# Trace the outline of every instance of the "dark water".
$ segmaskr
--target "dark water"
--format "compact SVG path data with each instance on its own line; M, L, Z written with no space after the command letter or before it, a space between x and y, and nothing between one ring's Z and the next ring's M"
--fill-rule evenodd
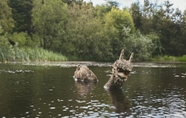
M24 64L0 64L0 117L7 118L51 118L49 117L56 118L63 117L67 118L76 117L86 117L90 118L99 117L105 118L106 117L120 117L139 118L143 117L154 118L186 118L186 66L183 64L158 64L148 63L134 64L134 69L126 83L123 86L122 90L116 90L108 91L104 90L103 86L107 81L109 77L111 69L111 64L103 63L98 63L88 64L90 69L96 74L100 82L96 84L85 84L75 83L72 77L76 67L77 63L62 63L44 64L40 63L36 64L31 63L27 64L23 63Z

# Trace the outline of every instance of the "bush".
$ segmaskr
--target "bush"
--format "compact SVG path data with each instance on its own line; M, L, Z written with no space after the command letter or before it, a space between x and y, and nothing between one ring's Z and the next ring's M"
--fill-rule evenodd
M178 57L178 59L177 60L181 62L186 62L186 55L181 56L183 57Z
M14 32L13 34L9 36L11 40L15 42L18 47L34 47L38 46L38 42L34 40L34 41L32 40L36 38L34 34L33 37L35 38L31 39L31 37L25 32L19 32L21 33Z
M14 32L11 38L11 40L15 42L15 44L16 42L18 46L24 46L26 42L28 35L27 37L27 33L22 32L20 33Z
M123 44L125 51L126 55L128 55L129 56L133 51L134 53L134 60L136 61L140 61L149 60L151 57L153 51L152 44L152 40L148 37L144 35L143 35L138 31L136 31L136 32L128 36L130 37L123 39Z

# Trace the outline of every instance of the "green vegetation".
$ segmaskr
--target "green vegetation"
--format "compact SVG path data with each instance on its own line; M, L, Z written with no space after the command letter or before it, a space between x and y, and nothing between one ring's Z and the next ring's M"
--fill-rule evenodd
M170 56L164 55L166 56L157 56L151 59L152 61L156 61L169 62L186 62L186 55L180 56L175 57L177 56Z
M186 11L181 11L178 9L172 9L173 4L166 0L164 4L150 3L149 0L145 0L143 6L138 2L132 3L130 8L118 9L118 3L114 1L108 0L106 4L94 6L91 2L87 3L82 0L5 0L1 0L0 5L3 9L0 12L0 61L8 61L12 60L21 61L35 61L78 60L107 61L114 61L118 56L122 48L125 49L125 55L128 56L134 51L135 55L134 60L137 61L156 60L185 61L186 48Z
M42 48L22 48L14 47L8 48L4 47L0 47L0 60L1 62L14 61L63 61L67 60L67 58L56 53L54 53L50 51L45 50Z

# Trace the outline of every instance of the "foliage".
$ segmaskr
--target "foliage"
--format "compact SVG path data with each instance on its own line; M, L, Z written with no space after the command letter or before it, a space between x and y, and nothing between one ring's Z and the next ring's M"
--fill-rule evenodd
M105 22L106 28L114 27L116 31L115 32L115 33L119 33L122 34L123 28L126 27L127 27L131 29L131 33L135 32L134 31L134 25L133 20L129 12L125 10L120 10L116 8L112 8L110 12L108 12L105 18L106 19Z
M152 32L158 35L159 39L159 44L158 44L160 48L153 53L153 56L158 55L165 55L180 56L185 54L186 52L185 48L184 48L186 43L185 40L186 33L185 30L185 23L186 19L184 18L185 14L177 8L178 9L174 9L172 8L173 4L169 2L171 1L166 0L163 4L159 5L156 3L152 3L148 0L144 0L144 6L140 7L138 2L132 4L130 11L131 11L133 19L134 19L136 28L140 30L142 34L148 34Z
M34 7L32 11L32 14L33 20L32 20L35 33L39 36L40 42L40 46L44 48L45 49L49 49L49 50L53 49L53 45L54 43L58 44L59 40L59 38L65 35L65 30L64 32L65 26L65 22L67 21L66 19L65 12L67 5L65 4L60 0L52 0L54 1L49 0L45 0L44 3L39 2L41 1L35 0L34 1Z
M32 26L32 24L31 20L32 22L31 16L32 4L32 0L9 0L9 5L12 9L12 18L14 19L15 23L14 32L27 32L30 36L32 31L31 24Z
M118 3L115 1L107 0L106 3L107 4L97 5L95 8L98 16L99 16L103 18L103 17L106 13L110 12L112 8L118 8L119 3Z
M178 9L172 9L173 4L168 0L164 1L164 4L151 3L149 0L144 0L144 6L140 5L139 1L132 3L130 8L118 9L118 3L114 1L108 0L106 4L99 5L95 6L90 2L87 3L82 0L15 0L4 0L0 2L0 6L3 8L0 12L0 43L2 60L13 60L17 59L24 60L37 60L39 54L44 57L48 53L38 54L38 50L43 49L66 55L71 60L83 60L106 61L114 61L118 56L122 48L124 48L127 57L132 52L136 53L134 59L137 61L148 60L152 57L159 57L163 58L165 54L165 59L176 60L184 60L186 52L186 39L185 41L186 33L186 10L183 12ZM18 45L10 46L11 41L15 42ZM31 59L28 53L36 53ZM29 48L37 49L33 52ZM179 58L174 59L175 55ZM15 57L10 56L16 54Z
M142 13L141 12L140 3L138 2L134 3L132 3L130 9L131 15L133 19L134 23L136 29L139 29L141 27L142 23Z
M124 48L126 51L125 50L126 55L130 56L128 55L132 53L130 52L134 52L135 56L134 60L139 61L149 60L151 57L154 50L153 48L153 44L152 39L151 39L147 36L142 35L139 31L134 32L136 33L130 35L129 37L124 40Z
M0 47L5 46L3 47L8 47L9 45L9 43L6 37L7 34L2 35L1 32L2 34L3 30L1 26L0 27Z
M64 61L68 59L66 57L56 53L51 52L53 51L48 51L41 48L27 48L11 47L7 47L1 46L0 49L0 60L1 62L12 61Z
M186 55L184 55L180 57L176 57L179 58L177 60L181 62L186 62Z
M151 59L152 61L156 61L169 62L186 62L186 55L180 56L175 57L177 56L171 56L165 55L163 56L157 56Z
M60 47L62 54L72 57L71 55L75 56L81 60L109 60L110 50L109 46L109 42L105 39L103 34L101 30L102 30L102 26L101 22L99 18L95 17L95 13L92 4L90 4L82 3L81 5L74 3L72 5L68 7L67 17L68 19L68 23L66 24L66 28L65 33L66 31L66 37L62 37L61 39L61 43Z
M0 3L0 9L1 7L0 14L0 26L3 28L0 30L4 30L0 33L7 32L9 31L10 32L14 26L14 21L11 16L12 14L11 9L8 5L8 0L1 0Z
M10 40L14 42L16 46L21 47L38 47L38 43L37 39L36 41L37 37L36 38L34 34L32 37L34 38L32 40L31 37L27 34L29 33L23 32L19 32L21 33L13 32L15 33L11 34L8 35L9 39Z
M126 38L127 38L129 34L134 33L135 29L134 28L134 24L131 16L129 12L125 10L121 10L117 8L112 8L110 12L108 12L105 16L105 20L104 31L105 35L107 35L110 42L111 43L112 51L114 58L115 59L125 44L123 43L125 39Z
M145 36L148 37L152 42L151 49L152 47L152 52L151 56L153 57L157 55L162 55L164 50L164 49L161 44L160 38L157 33L153 32L151 32Z

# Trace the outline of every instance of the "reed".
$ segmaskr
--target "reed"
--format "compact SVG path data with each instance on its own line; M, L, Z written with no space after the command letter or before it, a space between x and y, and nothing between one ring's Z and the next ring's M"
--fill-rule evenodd
M182 55L184 56L178 57L178 60L181 62L186 62L186 55Z
M10 47L11 48L4 47L0 47L0 60L1 62L12 61L64 61L68 59L64 56L60 54L52 52L52 51L45 50L41 48L32 48L24 47L26 48Z
M160 61L163 62L161 61L166 62L186 62L186 55L180 56L169 56L166 55L162 56L157 56L151 59L153 61Z

